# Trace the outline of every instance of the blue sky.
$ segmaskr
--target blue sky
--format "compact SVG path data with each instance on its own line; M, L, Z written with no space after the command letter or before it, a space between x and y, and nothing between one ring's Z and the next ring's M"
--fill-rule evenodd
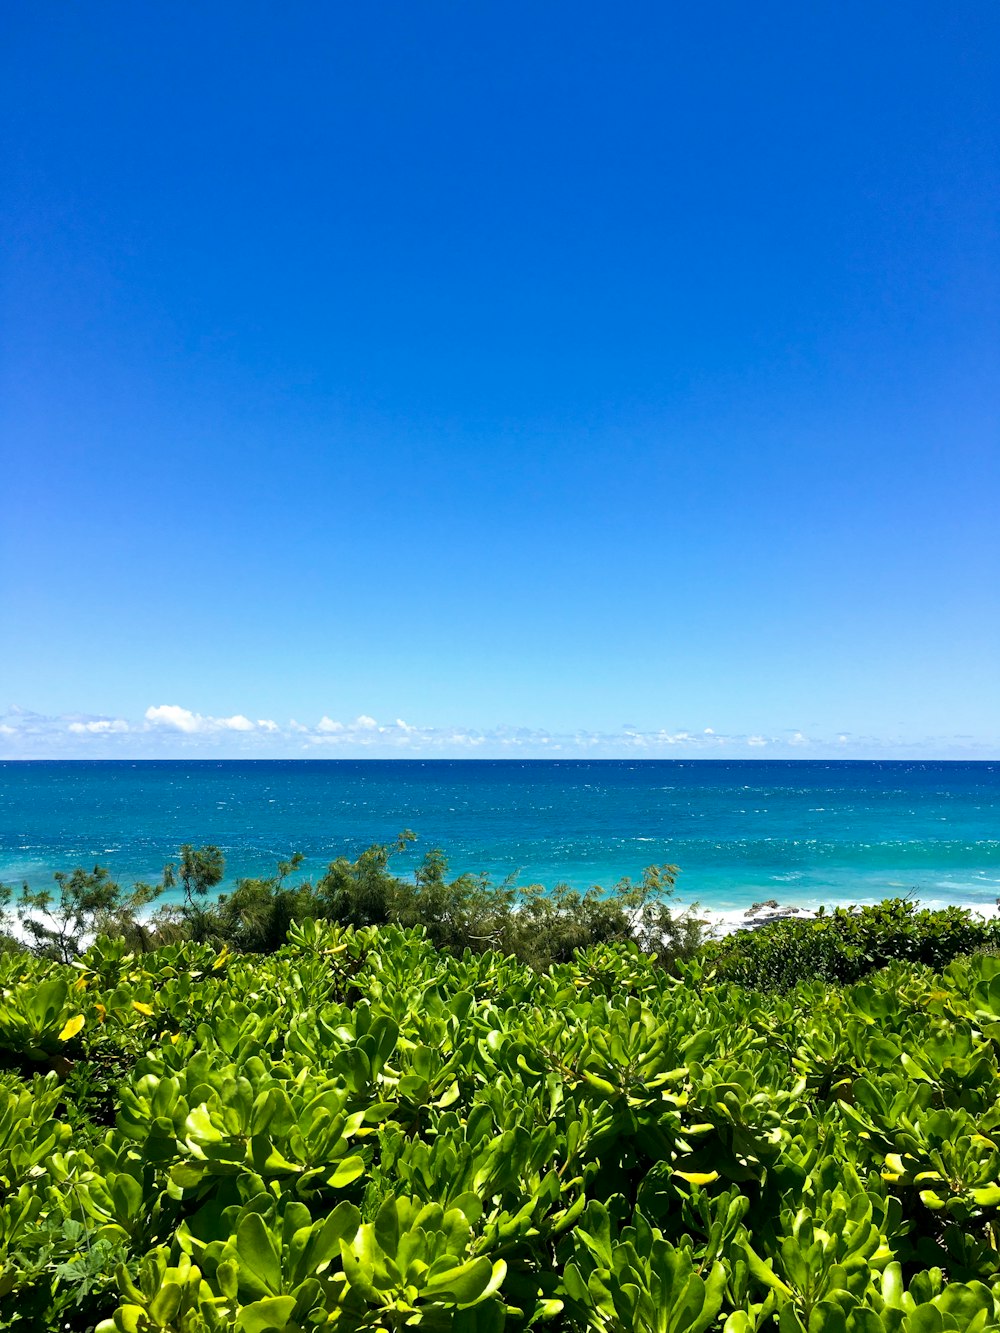
M0 755L472 753L987 755L1000 754L1000 420L1000 12L993 3L864 5L262 4L8 6L0 95L4 123L1 420L5 459L0 542Z

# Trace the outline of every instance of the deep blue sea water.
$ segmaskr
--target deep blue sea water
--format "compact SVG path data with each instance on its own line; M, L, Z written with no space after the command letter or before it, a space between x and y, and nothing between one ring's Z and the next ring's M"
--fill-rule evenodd
M217 843L225 851L230 876L265 872L295 850L306 854L305 871L316 872L337 855L354 855L374 841L390 841L405 827L419 833L414 852L396 863L405 871L431 846L445 848L454 871L487 871L498 880L515 873L521 883L608 884L653 863L680 865L678 897L729 913L764 898L804 906L865 901L909 892L926 902L992 906L1000 893L1000 763L797 761L392 761L226 761L0 762L0 882L45 884L53 871L101 862L122 879L155 878L182 842Z

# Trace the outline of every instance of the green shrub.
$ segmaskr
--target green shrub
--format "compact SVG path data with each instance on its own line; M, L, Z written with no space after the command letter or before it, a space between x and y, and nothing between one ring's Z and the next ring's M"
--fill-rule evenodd
M983 921L964 908L923 909L907 899L893 899L872 906L839 908L811 919L784 918L753 930L744 930L706 946L703 959L716 978L755 989L789 989L806 978L845 984L896 961L907 961L940 969L957 956L994 947L1000 938L997 923Z
M0 1329L33 1333L298 1333L335 1326L342 1333L527 1333L975 1333L1000 1330L1000 958L959 957L942 971L897 960L859 984L830 985L814 978L770 993L722 983L696 959L671 976L633 941L602 941L545 970L493 951L438 950L428 927L340 926L315 918L292 924L278 952L246 956L192 940L148 952L102 937L71 965L29 956L0 958L0 1184ZM631 928L659 930L653 880L588 907L592 935L627 911ZM532 918L558 952L583 904L558 896ZM910 947L929 923L893 909L874 914ZM449 885L442 869L414 891Z
M273 953L287 941L292 923L315 919L356 928L394 924L421 927L436 947L458 953L500 951L542 970L555 963L570 962L576 952L603 943L634 941L666 967L693 954L705 939L705 925L692 909L679 910L671 903L677 867L649 867L637 884L626 878L607 891L597 887L582 892L560 884L550 891L539 885L493 884L487 876L467 873L451 878L447 859L439 849L430 850L409 880L392 873L390 859L413 841L415 835L405 830L394 845L373 845L353 860L339 857L317 881L291 886L285 881L303 860L299 855L280 865L274 877L242 880L211 907L187 904L176 919L187 924L192 937L250 952Z

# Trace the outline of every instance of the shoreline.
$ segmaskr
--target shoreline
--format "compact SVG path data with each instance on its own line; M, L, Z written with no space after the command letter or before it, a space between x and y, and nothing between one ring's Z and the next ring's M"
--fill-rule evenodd
M804 907L774 899L756 900L748 908L706 908L677 899L671 899L671 907L678 916L688 913L696 920L703 922L706 928L706 940L724 938L745 930L756 930L783 920L812 921L820 915L815 907ZM917 910L935 911L957 906L985 922L1000 919L1000 900L990 903L947 902L907 895L897 895L911 900ZM874 906L887 898L882 897L823 904L827 915L838 909L859 909ZM17 916L12 903L8 909L11 920L7 934L22 944L28 944L29 940ZM166 898L136 913L136 921L149 921L159 907L172 905L171 899ZM51 922L47 913L36 911L29 915Z
M750 909L707 909L696 911L694 915L706 921L714 936L721 938L736 933L742 929L756 929L782 919L815 920L818 914L815 910L782 903L778 899L776 909L763 904L761 910L755 913ZM1000 919L1000 904L992 904L933 901L915 897L911 900L919 910L942 910L948 907L958 907L985 921ZM860 908L873 906L885 899L858 899L850 902L826 904L827 914L839 908Z
M733 869L724 877L717 873L704 876L711 881L700 894L694 882L699 872L681 870L669 902L678 913L689 910L724 935L740 928L753 904L777 903L784 915L809 918L822 906L828 912L840 907L866 906L889 899L904 898L932 911L956 906L991 920L1000 914L1000 867L985 866L958 876L942 868L921 875L922 883L901 877L906 871L861 870L840 866L835 874L807 870L742 877ZM515 882L520 889L540 884L549 892L562 883L581 893L599 886L606 894L626 876L596 875L589 871L560 875L555 867L549 876L518 875ZM0 884L18 892L23 882L34 890L55 890L54 869L40 869L40 862L13 862L8 869L0 868ZM109 848L95 856L76 855L71 862L55 868L67 872L100 864L107 867L125 889L138 882L157 883L163 867L137 875L115 870L113 850ZM269 878L282 856L277 853L262 866L238 867L226 875L217 892L230 894L241 878ZM289 887L318 878L330 863L325 857L314 857L316 865L307 865L288 883ZM162 906L180 902L179 891L168 892L159 901ZM413 864L395 870L401 880L413 881ZM488 875L493 887L499 887L504 881L502 870ZM448 871L450 879L476 870L466 872L453 864ZM633 871L629 878L641 883L642 873Z

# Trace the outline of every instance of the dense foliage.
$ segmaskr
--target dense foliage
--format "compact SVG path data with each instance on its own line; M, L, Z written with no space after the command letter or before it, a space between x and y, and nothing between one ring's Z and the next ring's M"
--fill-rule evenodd
M270 956L242 956L189 940L144 953L103 937L70 964L24 954L0 956L0 1327L16 1330L190 1333L397 1329L630 1333L752 1333L928 1333L1000 1330L1000 958L956 959L942 973L900 962L846 989L813 982L766 995L718 982L696 962L673 978L632 945L602 944L542 973L497 952L447 954L416 929L335 926L311 920L289 927L287 944Z
M860 908L839 908L813 919L784 919L711 943L704 952L718 979L764 989L789 989L804 977L840 983L852 982L895 961L907 960L939 968L961 954L993 949L1000 941L997 921L985 921L956 906L938 910L922 909L910 900L898 899Z

